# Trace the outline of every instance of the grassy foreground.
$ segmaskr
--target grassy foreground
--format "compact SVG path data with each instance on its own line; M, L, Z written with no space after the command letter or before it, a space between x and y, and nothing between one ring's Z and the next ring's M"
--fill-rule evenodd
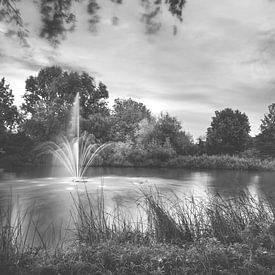
M242 194L238 198L226 199L216 196L207 201L199 201L194 198L179 198L174 195L164 197L155 190L141 190L142 198L136 203L142 214L135 218L118 209L112 213L106 213L103 192L95 200L87 192L73 197L74 207L72 216L74 223L74 239L68 244L54 250L22 246L14 227L5 216L1 216L0 233L0 274L275 274L275 206L272 199L255 198L248 194Z

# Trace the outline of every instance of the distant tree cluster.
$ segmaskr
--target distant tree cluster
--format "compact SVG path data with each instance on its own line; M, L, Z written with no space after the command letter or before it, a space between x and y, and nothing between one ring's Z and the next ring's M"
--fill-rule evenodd
M253 138L249 135L250 129L249 119L245 113L227 108L220 111L216 111L210 126L206 132L206 138L195 142L190 134L184 131L180 122L174 117L162 112L158 117L153 116L151 112L143 103L137 102L132 99L115 99L113 107L109 108L107 103L109 92L105 84L101 82L97 83L93 77L85 73L64 70L57 66L42 68L36 76L29 76L26 81L23 105L18 108L13 104L14 98L11 90L2 77L0 84L0 165L8 159L13 160L17 165L21 160L25 163L33 161L34 157L33 151L34 147L42 142L56 139L61 135L68 135L71 121L71 111L76 94L79 93L80 107L80 129L93 135L96 142L101 143L112 141L115 145L109 149L109 156L101 161L108 165L160 165L170 159L182 155L199 155L203 154L216 155L222 154L235 155L241 154L266 158L275 156L275 102L269 106L269 112L263 117L259 135Z
M206 144L208 152L214 154L221 154L219 153L228 154L233 154L238 153L244 151L247 147L249 139L250 126L248 116L244 113L242 113L238 110L234 111L229 108L223 109L225 110L215 112L215 117L212 118L211 126L207 129L207 133Z

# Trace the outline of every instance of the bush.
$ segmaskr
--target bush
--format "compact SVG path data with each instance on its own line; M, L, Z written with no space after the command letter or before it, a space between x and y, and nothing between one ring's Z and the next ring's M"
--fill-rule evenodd
M242 170L275 170L275 161L262 160L257 158L247 158L235 156L223 155L217 155L219 156L211 155L213 156L205 155L199 156L180 156L170 160L167 164L168 167L172 167L194 169L219 169Z

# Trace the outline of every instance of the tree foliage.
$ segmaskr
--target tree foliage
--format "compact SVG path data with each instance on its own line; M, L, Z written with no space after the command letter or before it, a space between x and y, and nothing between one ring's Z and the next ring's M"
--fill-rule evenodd
M13 103L14 103L14 94L13 96L12 91L9 87L9 85L5 84L5 78L2 78L0 82L0 134L2 131L2 133L8 130L11 131L19 120L19 114L17 108Z
M264 119L262 121L260 128L261 132L269 131L270 129L274 130L275 124L275 103L274 103L268 106L268 113L264 115Z
M85 119L83 117L80 122L80 127L81 131L85 131L89 133L93 134L97 142L102 143L110 141L111 121L110 115L106 115L101 113L96 113L92 115Z
M158 146L160 150L166 150L170 155L179 154L185 154L192 153L194 148L192 137L190 134L188 134L181 130L181 124L176 118L171 116L167 113L163 114L163 112L158 118L153 120L149 121L145 119L140 122L135 135L135 139L136 143L141 144L146 149L150 151Z
M108 155L103 156L100 163L111 165L161 166L170 163L177 163L179 155L210 154L234 154L242 152L247 155L258 156L258 151L264 156L275 157L275 102L269 106L269 112L264 116L261 126L261 133L253 139L249 136L250 128L248 117L245 113L227 108L221 111L216 111L210 126L207 130L206 140L200 137L198 144L194 144L192 136L184 131L179 120L167 113L163 113L158 117L154 117L145 105L132 99L116 99L112 111L107 107L108 89L103 83L96 84L94 78L85 73L67 71L57 66L42 68L36 76L30 76L26 81L26 91L23 98L22 110L25 114L24 121L20 120L21 115L13 104L13 95L4 78L0 81L0 150L2 165L6 162L19 164L20 160L27 161L32 158L31 150L37 143L55 139L58 135L70 133L71 111L76 94L80 93L80 129L94 135L96 142L100 143L114 141L118 141L114 147L108 149L113 152ZM22 148L18 149L18 143L22 139ZM10 131L16 127L17 133ZM248 147L253 150L243 152ZM113 157L108 157L112 153Z
M102 83L96 84L94 78L85 73L71 72L63 70L59 67L54 66L45 68L40 70L37 76L30 76L26 81L26 91L23 97L24 101L22 109L25 113L31 115L31 119L27 119L24 126L25 130L38 141L44 140L48 140L57 135L66 132L70 117L70 111L74 102L77 93L79 93L80 107L80 113L82 118L87 120L91 116L99 113L103 115L109 115L109 110L107 106L108 91L106 86Z
M111 129L112 138L117 141L125 141L128 139L134 140L135 133L137 130L141 121L145 119L152 120L152 116L150 110L148 110L144 104L135 101L131 99L115 99L115 103L113 107Z
M185 154L189 151L193 144L192 140L192 136L188 134L181 130L182 127L180 121L178 121L176 117L172 117L167 113L163 114L163 112L158 119L155 128L155 139L159 141L161 143L159 144L164 144L169 140L173 149L179 154Z
M78 19L75 10L74 5L76 2L81 5L86 7L85 9L88 15L89 31L94 32L98 30L97 26L103 18L99 14L102 7L103 6L100 0L89 0L85 1L73 0L40 0L36 1L32 1L35 6L41 22L39 31L40 37L48 40L51 44L55 46L61 43L62 40L66 38L68 32L75 31ZM149 34L155 33L161 28L161 14L163 9L167 9L178 21L182 21L183 17L183 10L186 0L138 0L144 12L141 15L141 21L145 22L146 32ZM6 36L12 36L17 35L24 44L26 46L28 46L28 41L29 31L21 15L20 8L22 0L0 0L0 21L4 22L8 27L8 31L6 32ZM111 19L113 25L119 25L119 17L114 14ZM123 5L123 0L110 0L113 4L111 5ZM176 34L176 26L174 25L173 33ZM18 1L20 5L16 5Z
M81 114L85 119L90 115L100 112L103 113L108 113L107 104L105 100L109 97L107 88L101 81L98 86L97 86L93 77L84 72L80 73L72 71L71 72L63 70L61 67L54 66L52 67L47 67L40 70L37 76L30 76L26 81L26 85L25 87L26 91L23 97L25 101L21 108L28 113L34 115L39 106L46 108L44 109L55 107L56 115L59 115L71 107L75 99L76 94L79 93L80 97Z
M147 117L139 122L138 127L137 126L134 136L135 134L135 141L140 144L146 144L153 140L154 138L155 131L156 121L155 119L148 120Z
M207 130L206 144L208 152L212 154L218 154L223 153L230 154L234 154L245 150L249 139L250 126L248 118L246 114L242 113L238 110L233 111L232 109L228 108L223 110L215 112L215 117L212 117L211 126Z
M22 166L25 165L33 160L33 156L31 152L33 147L33 141L22 132L12 133L14 132L7 132L3 134L0 134L0 167L9 168L14 168L18 166Z
M268 113L264 115L260 128L261 131L259 135L256 136L256 147L263 156L270 156L274 157L275 155L275 103L274 103L268 106Z
M0 167L13 167L18 164L24 159L25 161L28 157L27 151L29 153L31 145L30 141L24 134L17 131L18 126L21 121L19 112L14 104L14 97L12 91L6 83L3 77L0 82Z

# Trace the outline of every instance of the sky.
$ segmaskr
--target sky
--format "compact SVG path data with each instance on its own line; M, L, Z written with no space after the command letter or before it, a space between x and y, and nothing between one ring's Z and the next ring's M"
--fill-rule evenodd
M123 5L116 6L109 0L101 0L100 22L95 33L88 32L88 17L82 5L76 3L72 6L77 16L76 30L68 34L58 47L53 47L47 40L39 38L40 18L32 1L22 0L18 5L21 11L23 19L29 31L28 47L23 47L16 37L6 37L7 26L0 22L0 78L4 77L12 89L15 96L15 103L19 106L22 102L26 77L37 74L42 66L60 65L66 69L85 71L107 85L110 97L109 102L111 107L115 98L131 98L145 104L156 116L165 111L182 121L182 129L190 133L196 138L205 135L215 111L229 107L248 114L251 126L251 135L257 135L261 121L269 105L275 101L275 0L188 0L184 8L182 24L163 7L160 17L161 27L157 33L151 34L146 33L145 26L140 19L144 9L138 4L139 0L125 0ZM120 20L116 27L111 24L111 16L118 16ZM177 34L173 36L173 25L177 25Z

